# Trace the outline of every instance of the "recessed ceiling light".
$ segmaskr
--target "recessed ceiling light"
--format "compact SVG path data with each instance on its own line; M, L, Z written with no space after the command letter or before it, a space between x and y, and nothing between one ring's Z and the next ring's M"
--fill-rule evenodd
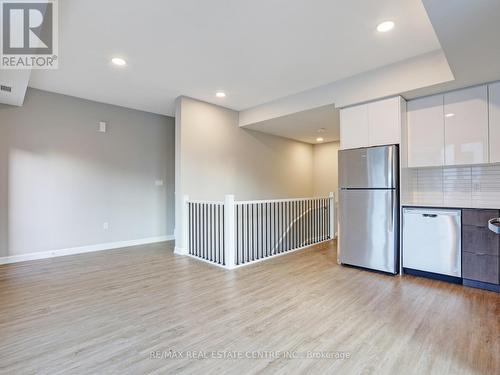
M317 137L319 138L316 138L316 142L322 142L325 140L321 137Z
M222 91L217 91L219 92L215 92L217 93L215 94L217 98L224 98L226 97L226 93Z
M444 115L446 116L444 117L449 117L447 118L452 117L456 115L453 113L448 113Z
M396 24L392 21L384 21L377 26L377 31L382 32L387 32L393 29L395 25Z
M111 60L114 65L121 66L125 66L127 63L123 58L117 57L115 57Z

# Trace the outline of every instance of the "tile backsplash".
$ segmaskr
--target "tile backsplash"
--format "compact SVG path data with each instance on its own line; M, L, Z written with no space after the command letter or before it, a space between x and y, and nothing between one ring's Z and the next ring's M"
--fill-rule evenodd
M453 167L419 168L406 170L404 175L406 179L406 193L403 197L403 204L436 206L457 207L492 208L500 208L500 164L492 165Z

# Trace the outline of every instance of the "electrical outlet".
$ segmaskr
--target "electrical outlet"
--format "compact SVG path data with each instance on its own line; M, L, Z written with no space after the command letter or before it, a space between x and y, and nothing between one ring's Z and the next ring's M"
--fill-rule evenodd
M103 230L107 231L109 228L109 224L108 222L104 222L103 225Z
M162 180L156 180L155 182L155 186L159 187L164 185L164 181Z
M105 133L107 130L107 123L104 121L100 121L99 124L99 129L98 127L99 132Z

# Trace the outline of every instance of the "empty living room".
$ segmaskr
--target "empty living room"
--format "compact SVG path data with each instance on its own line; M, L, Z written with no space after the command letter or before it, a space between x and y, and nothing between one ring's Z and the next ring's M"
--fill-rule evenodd
M500 0L253 0L149 0L140 2L127 0L0 0L0 374L365 374L500 375L500 42Z

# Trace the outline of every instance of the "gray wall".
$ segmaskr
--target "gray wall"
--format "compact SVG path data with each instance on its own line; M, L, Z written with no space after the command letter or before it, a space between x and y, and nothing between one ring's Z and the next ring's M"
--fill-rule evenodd
M5 256L169 235L174 233L174 206L175 130L173 118L74 98L29 88L23 107L0 106L0 256ZM98 133L98 121L108 121L108 133ZM156 180L163 180L164 186L156 186ZM105 222L109 223L109 230L102 228Z

